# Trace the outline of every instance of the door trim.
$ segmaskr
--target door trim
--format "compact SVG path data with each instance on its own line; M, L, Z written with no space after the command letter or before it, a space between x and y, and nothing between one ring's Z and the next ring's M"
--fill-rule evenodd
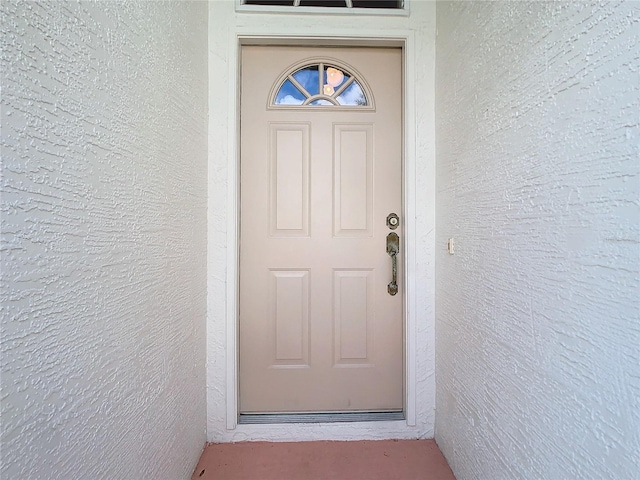
M239 199L240 163L240 92L239 85L241 61L241 47L245 45L289 45L338 46L399 47L402 51L403 73L403 125L402 144L403 172L402 176L403 210L402 217L405 221L403 268L405 295L403 299L404 319L404 419L386 423L402 424L390 426L393 431L403 427L414 427L416 423L416 337L417 323L416 300L416 272L417 268L416 235L416 153L415 100L414 84L407 80L415 78L413 55L415 50L413 33L400 34L396 31L388 32L375 31L361 36L325 36L321 37L260 35L237 33L233 36L229 56L230 100L233 104L230 110L230 124L236 127L228 129L229 163L227 182L228 194L226 286L226 429L233 430L238 429L239 405L238 368L239 364L238 332L239 310L239 239L240 203Z

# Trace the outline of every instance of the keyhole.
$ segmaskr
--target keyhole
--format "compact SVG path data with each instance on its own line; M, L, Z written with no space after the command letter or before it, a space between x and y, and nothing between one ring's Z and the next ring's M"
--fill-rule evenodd
M393 230L397 228L399 224L399 219L398 215L394 213L390 213L387 217L386 222L387 226L391 229Z

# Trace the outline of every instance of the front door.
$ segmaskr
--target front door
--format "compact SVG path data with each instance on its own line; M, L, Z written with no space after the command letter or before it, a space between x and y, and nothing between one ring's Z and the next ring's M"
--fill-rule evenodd
M393 48L324 48L251 46L242 48L241 108L241 178L239 367L240 413L381 412L403 410L403 289L400 272L402 250L395 257L398 269L392 268L395 245L402 245L401 50ZM396 289L391 281L395 270L397 275ZM399 220L387 217L395 212Z

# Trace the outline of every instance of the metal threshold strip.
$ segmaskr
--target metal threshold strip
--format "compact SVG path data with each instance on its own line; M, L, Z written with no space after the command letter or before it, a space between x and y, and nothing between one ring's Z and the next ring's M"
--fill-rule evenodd
M393 411L389 412L359 412L315 413L275 414L239 414L238 424L273 424L296 423L322 423L355 422L390 421L405 420L404 412L400 411Z

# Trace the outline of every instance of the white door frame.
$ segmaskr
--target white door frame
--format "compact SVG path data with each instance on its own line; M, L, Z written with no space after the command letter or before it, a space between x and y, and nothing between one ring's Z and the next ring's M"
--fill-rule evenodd
M226 37L210 32L210 140L216 147L210 146L209 252L208 257L209 270L208 359L208 422L207 431L209 441L267 440L276 441L294 441L325 439L371 439L433 437L435 396L433 337L433 283L434 269L432 264L434 215L431 206L435 200L432 177L435 172L433 140L434 126L430 109L418 119L416 88L418 76L431 71L434 49L435 31L425 27L417 33L406 18L398 19L404 26L386 30L374 27L360 28L351 36L342 33L354 31L340 27L340 18L334 27L314 28L314 35L309 35L304 25L296 25L297 18L289 17L282 21L290 26L278 28L228 11L236 25L229 26ZM403 53L403 219L405 223L404 246L405 383L405 421L310 424L238 425L238 296L239 156L239 82L241 46L249 44L270 45L286 44L323 46L350 45L400 47ZM220 231L221 210L216 211L217 205L226 201L226 246ZM433 81L427 74L425 92L421 92L421 98L426 98L432 109ZM229 75L219 83L228 87L222 92L212 91L217 82L211 75L217 75ZM416 65L416 50L428 58L424 65ZM226 183L226 195L222 197L215 184ZM419 125L421 134L421 151L417 152ZM421 244L418 251L416 228L418 224ZM220 267L226 267L226 276L219 278ZM273 30L286 31L287 35L272 35ZM220 314L221 300L225 300L224 315ZM224 56L215 55L215 50L222 47ZM220 285L226 285L224 296L219 293ZM220 176L226 161L226 178ZM420 20L430 28L431 19ZM418 157L422 159L419 173L416 161ZM420 36L421 44L416 46L415 36ZM224 331L224 341L215 333ZM219 68L224 63L228 69L221 72ZM421 374L419 380L416 373L419 365ZM431 7L425 4L425 9L432 14ZM227 115L216 114L216 108ZM223 21L219 17L214 20L219 24ZM223 96L227 103L219 104ZM422 285L418 292L418 279Z
M405 295L403 299L404 321L404 370L405 374L404 389L404 405L405 421L408 426L415 426L415 355L413 341L415 337L415 300L415 277L412 266L415 262L415 232L414 219L415 194L408 180L415 177L415 164L407 154L408 146L416 142L408 142L407 129L403 127L403 186L403 211L400 220L404 222L404 237L402 244L404 248L403 282ZM239 398L238 375L238 355L239 287L238 282L239 246L238 237L240 217L239 180L240 150L238 144L240 136L239 116L237 116L236 153L234 165L230 170L234 178L229 183L229 187L233 186L233 208L229 212L230 219L233 223L233 229L229 229L229 246L233 241L235 255L229 255L228 270L228 283L236 286L230 297L228 316L227 377L234 380L227 383L227 428L237 428ZM323 39L303 37L272 37L239 35L237 47L239 53L243 45L321 45L325 42L330 45L341 45L392 46L401 48L403 60L403 122L407 123L406 92L407 94L406 70L409 64L406 60L407 38L390 37L385 39L356 37L335 39ZM242 59L240 53L237 59L238 70L235 78L239 81ZM237 88L237 102L240 103L240 92Z

